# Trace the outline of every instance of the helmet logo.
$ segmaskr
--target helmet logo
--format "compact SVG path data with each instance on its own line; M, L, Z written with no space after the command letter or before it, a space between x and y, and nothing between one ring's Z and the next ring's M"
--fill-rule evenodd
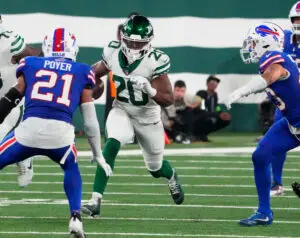
M300 2L298 2L296 6L296 12L300 12Z
M259 35L263 37L270 35L272 35L275 41L279 41L278 40L277 36L279 36L279 34L275 29L275 31L268 27L269 26L263 25L261 25L255 28L255 32Z

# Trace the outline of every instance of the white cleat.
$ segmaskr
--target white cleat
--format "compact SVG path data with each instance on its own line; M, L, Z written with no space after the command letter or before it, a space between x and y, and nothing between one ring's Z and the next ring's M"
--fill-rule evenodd
M273 184L270 191L270 196L280 196L284 195L284 189L282 185L277 184Z
M69 225L69 231L71 235L72 238L86 238L85 234L84 233L83 227L83 223L82 223L80 215L76 213L73 213L70 220Z
M33 171L32 158L30 158L23 161L16 163L17 167L18 177L18 183L20 187L24 187L28 186L31 182L34 174Z

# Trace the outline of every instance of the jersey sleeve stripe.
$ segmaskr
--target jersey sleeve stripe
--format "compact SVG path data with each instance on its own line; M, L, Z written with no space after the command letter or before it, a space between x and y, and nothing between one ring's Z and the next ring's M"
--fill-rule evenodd
M170 60L167 60L169 61L165 64L154 69L156 70L153 71L158 71L166 66L170 63Z
M262 63L261 63L260 67L264 67L264 65L269 64L267 63L276 58L282 58L281 55L277 54L279 55L275 55L267 59Z
M264 71L266 68L272 64L276 63L280 63L284 62L284 58L281 57L277 58L279 57L275 58L274 59L270 61L262 67L260 67L260 70Z
M95 78L91 75L89 73L88 77L96 86L96 83Z
M90 69L90 74L94 77L95 77L95 73L91 70Z
M165 64L165 67L158 70L154 71L154 74L158 74L165 71L165 70L169 70L170 66L170 63L169 62L166 66Z
M17 44L21 39L21 36L19 35L18 34L16 38L11 44L11 46L13 46Z
M158 73L153 74L152 77L152 78L157 77L164 74L168 73L170 68L168 67L167 69Z
M20 63L17 68L18 69L23 68L21 67L25 66L25 61L24 63Z
M24 38L21 38L20 42L19 40L20 43L11 48L10 53L14 55L16 55L20 53L24 50L25 46Z

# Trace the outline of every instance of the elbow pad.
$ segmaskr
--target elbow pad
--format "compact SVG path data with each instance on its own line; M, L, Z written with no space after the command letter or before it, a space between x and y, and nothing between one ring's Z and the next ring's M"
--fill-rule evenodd
M17 89L13 87L5 94L5 96L0 99L0 123L3 123L4 120L14 107L15 107L19 104L22 99L23 96L21 94Z

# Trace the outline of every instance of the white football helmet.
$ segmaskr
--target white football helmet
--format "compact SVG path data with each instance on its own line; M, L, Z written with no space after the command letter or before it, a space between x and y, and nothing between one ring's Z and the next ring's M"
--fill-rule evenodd
M290 19L293 26L293 30L294 34L295 34L299 35L300 33L300 24L297 24L293 23L293 18L298 17L300 18L300 1L299 1L293 5L290 11L289 16Z
M281 27L273 23L269 22L264 22L254 26L249 29L247 36L243 43L243 45L240 51L241 57L244 63L256 63L259 61L260 57L264 55L268 51L283 51L284 36L284 32Z
M45 57L61 57L70 59L74 61L76 61L76 57L79 50L77 44L75 35L68 31L67 29L63 28L56 28L48 33L44 38L42 49Z

